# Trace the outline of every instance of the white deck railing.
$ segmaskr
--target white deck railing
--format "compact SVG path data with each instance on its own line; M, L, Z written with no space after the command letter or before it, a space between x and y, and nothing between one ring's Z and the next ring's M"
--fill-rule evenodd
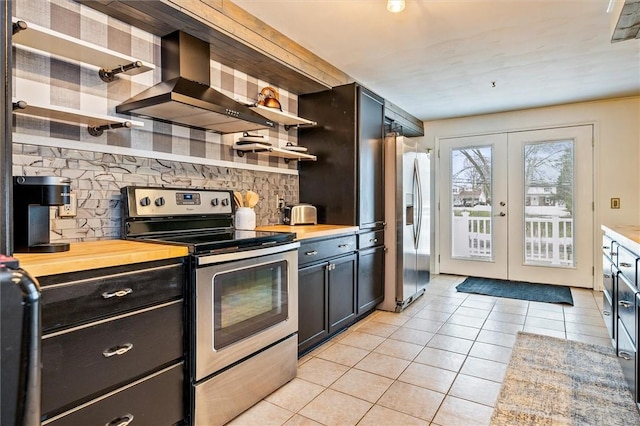
M539 263L557 266L573 266L573 219L556 217L526 217L525 222L524 239L525 263ZM464 212L462 216L454 216L453 223L452 253L454 257L485 259L492 259L491 222L491 217L472 217Z

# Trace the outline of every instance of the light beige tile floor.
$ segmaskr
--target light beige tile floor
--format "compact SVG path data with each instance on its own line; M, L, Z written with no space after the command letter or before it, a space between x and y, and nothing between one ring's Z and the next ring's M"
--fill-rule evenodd
M506 299L457 292L455 288L465 277L439 275L432 279L425 294L401 313L377 311L300 359L296 378L232 421L231 425L340 425L390 425L476 426L488 424L496 401L518 331L525 331L596 344L611 345L600 313L602 292L572 288L574 306Z

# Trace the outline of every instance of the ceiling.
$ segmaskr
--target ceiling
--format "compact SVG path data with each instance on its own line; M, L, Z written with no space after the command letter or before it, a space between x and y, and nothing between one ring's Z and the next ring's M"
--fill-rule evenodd
M406 0L406 9L398 14L388 13L385 0L232 0L239 6L352 77L360 83L424 121L640 94L640 39L611 43L610 16L607 12L608 0Z

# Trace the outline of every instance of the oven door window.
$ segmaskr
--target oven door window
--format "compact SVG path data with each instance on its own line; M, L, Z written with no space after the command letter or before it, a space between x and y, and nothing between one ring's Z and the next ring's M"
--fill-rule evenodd
M255 334L287 319L288 311L287 261L278 261L219 273L213 276L213 342L214 350L218 350Z

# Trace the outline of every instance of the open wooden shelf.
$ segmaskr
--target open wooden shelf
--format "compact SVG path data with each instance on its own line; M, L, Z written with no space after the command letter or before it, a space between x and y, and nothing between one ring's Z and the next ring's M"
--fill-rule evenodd
M247 104L248 107L257 113L270 120L284 125L286 130L292 127L297 127L303 125L316 125L316 122L285 112L275 108L271 108L255 104Z
M104 115L91 113L53 105L36 104L32 104L22 101L13 100L14 108L12 113L39 117L52 120L74 124L86 124L91 135L99 136L102 130L121 128L129 128L133 126L140 127L144 126L143 122Z
M134 64L139 66L124 70L130 75L140 74L155 69L155 65L144 62L123 54L40 26L14 17L12 20L14 25L20 21L26 22L27 28L18 31L13 34L13 45L33 49L64 58L97 66L109 71L118 69Z
M301 160L316 161L317 157L313 155L275 147L268 145L258 143L244 144L236 144L233 145L233 149L236 150L239 156L243 156L245 152L263 153L270 156L283 158L287 161L292 160Z

